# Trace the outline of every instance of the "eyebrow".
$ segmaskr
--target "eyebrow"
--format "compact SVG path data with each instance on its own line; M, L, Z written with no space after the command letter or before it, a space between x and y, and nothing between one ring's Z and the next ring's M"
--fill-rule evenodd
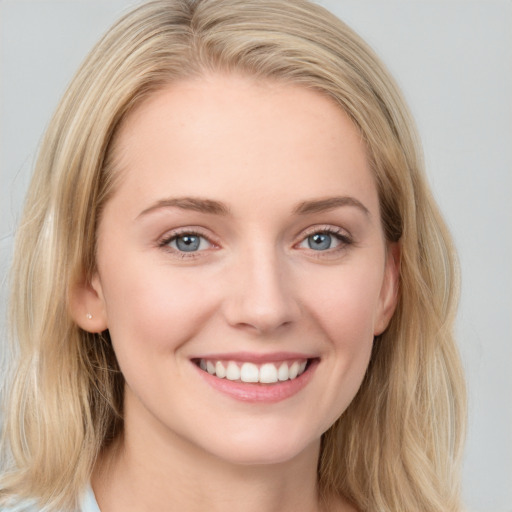
M141 212L138 216L139 217L146 215L156 210L164 208L171 208L171 207L203 213L219 215L228 215L230 212L229 208L223 203L218 201L207 199L191 197L179 197L175 198L161 199Z
M335 197L330 197L322 199L306 201L302 202L295 208L294 212L295 214L304 215L322 212L341 207L350 206L355 207L362 211L367 217L371 217L369 210L356 198L348 196L337 196Z
M164 208L175 208L209 214L220 215L224 216L230 214L230 210L227 205L219 201L208 199L193 197L179 197L177 198L168 198L159 200L155 203L141 212L138 217L146 215L156 210ZM371 217L370 212L360 201L353 197L347 196L337 196L314 200L310 200L299 203L292 212L297 215L305 215L323 212L341 207L350 206L355 207L362 211L366 216Z

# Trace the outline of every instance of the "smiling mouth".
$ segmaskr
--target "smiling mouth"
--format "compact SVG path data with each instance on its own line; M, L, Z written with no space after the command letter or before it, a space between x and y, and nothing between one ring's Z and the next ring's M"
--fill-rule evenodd
M207 373L220 379L225 379L230 381L247 383L274 384L289 381L293 381L306 372L311 365L316 359L299 359L287 361L273 362L258 364L251 362L212 360L200 358L193 361L200 369Z

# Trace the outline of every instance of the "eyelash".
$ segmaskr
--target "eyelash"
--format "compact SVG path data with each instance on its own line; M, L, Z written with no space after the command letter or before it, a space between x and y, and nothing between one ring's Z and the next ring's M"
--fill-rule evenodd
M321 251L317 251L310 249L314 257L319 257L336 254L341 251L345 250L349 246L354 244L353 238L344 230L338 227L327 225L315 226L305 231L301 236L301 240L295 245L299 245L303 243L311 236L317 234L325 234L332 235L341 244L337 247Z
M206 240L214 248L218 246L211 238L199 230L192 228L184 228L173 232L166 235L159 241L158 246L162 249L172 254L176 257L183 259L192 258L196 258L201 251L190 251L192 252L181 251L170 247L170 243L180 237L186 235L198 237Z
M328 225L322 226L315 226L308 229L300 235L302 239L293 246L296 247L305 242L311 236L317 234L327 234L333 236L341 244L337 247L328 249L321 251L309 250L314 257L319 257L336 254L354 243L353 238L340 228ZM182 259L193 258L197 258L200 253L205 251L192 251L188 252L175 249L169 246L171 242L182 236L187 235L199 237L206 240L214 248L220 247L211 238L199 230L194 228L184 228L172 232L163 237L158 243L158 247L173 254L175 256Z

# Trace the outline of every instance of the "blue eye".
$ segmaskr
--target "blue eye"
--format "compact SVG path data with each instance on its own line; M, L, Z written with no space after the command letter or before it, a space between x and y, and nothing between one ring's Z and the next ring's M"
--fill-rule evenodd
M320 251L326 250L331 248L333 242L333 238L331 234L327 233L323 233L319 232L307 237L308 248L315 250Z
M212 245L203 237L199 235L191 233L182 233L184 234L176 235L165 244L174 249L181 252L194 252L208 248Z
M304 238L299 245L300 248L312 250L318 252L322 252L331 251L335 249L340 249L351 244L352 243L351 239L338 228L328 227L311 233Z

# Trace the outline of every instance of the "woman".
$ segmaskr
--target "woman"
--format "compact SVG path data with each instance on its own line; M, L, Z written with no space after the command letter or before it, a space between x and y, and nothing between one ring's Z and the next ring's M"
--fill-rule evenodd
M0 481L1 505L33 510L201 510L208 509L408 511L460 509L458 473L464 420L464 385L452 332L457 275L452 244L425 182L412 123L396 86L376 57L354 33L324 9L304 1L239 0L165 1L147 2L119 21L92 51L63 98L43 143L19 231L13 270L12 318L19 355L8 406L4 448L13 460Z

